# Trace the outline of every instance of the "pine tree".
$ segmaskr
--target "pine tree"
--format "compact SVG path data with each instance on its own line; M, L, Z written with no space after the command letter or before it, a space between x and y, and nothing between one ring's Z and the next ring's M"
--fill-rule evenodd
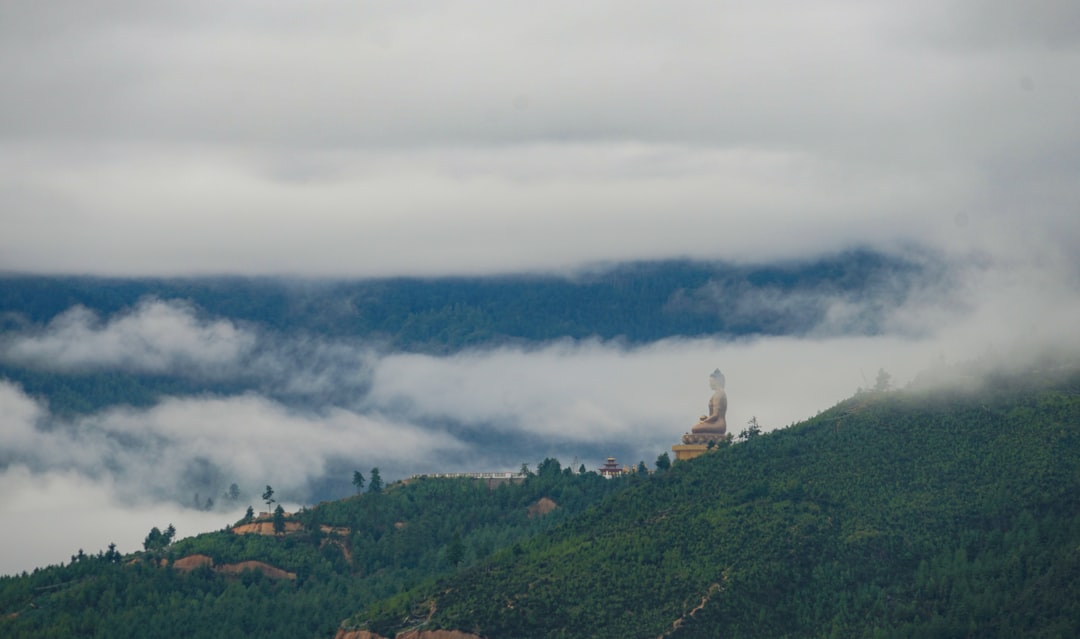
M882 368L878 372L875 383L874 390L880 392L891 390L891 375Z
M455 566L463 560L465 551L464 545L461 537L459 533L455 533L447 547L446 554L446 559L451 565Z
M273 529L275 534L283 534L285 531L285 524L284 511L283 507L279 503L273 514Z
M669 469L671 465L671 461L669 456L666 451L659 455L655 463L657 471L665 471Z
M273 499L274 491L270 485L267 485L265 491L262 496L263 501L267 504L267 512L270 512L271 506L277 500Z
M752 416L748 422L747 427L739 436L740 439L745 441L758 436L761 434L761 429L755 416Z

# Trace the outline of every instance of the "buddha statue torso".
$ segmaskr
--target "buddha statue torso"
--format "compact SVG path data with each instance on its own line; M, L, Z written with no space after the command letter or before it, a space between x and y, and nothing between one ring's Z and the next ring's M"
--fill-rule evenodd
M726 435L726 427L727 396L724 387L724 376L717 370L709 377L709 383L714 392L708 403L708 414L700 416L700 421L692 427L691 432L695 434L709 434Z

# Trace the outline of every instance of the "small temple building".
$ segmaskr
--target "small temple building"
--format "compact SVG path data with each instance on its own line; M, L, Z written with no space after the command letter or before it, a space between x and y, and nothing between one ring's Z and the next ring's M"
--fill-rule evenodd
M601 466L598 472L603 477L609 479L621 476L627 471L617 464L615 457L608 457L605 464Z
M727 396L725 389L725 377L717 368L709 377L709 384L714 392L708 403L708 414L700 417L698 423L693 426L690 432L683 435L681 444L677 444L671 447L677 461L689 460L699 456L714 448L720 443L730 439L726 429Z

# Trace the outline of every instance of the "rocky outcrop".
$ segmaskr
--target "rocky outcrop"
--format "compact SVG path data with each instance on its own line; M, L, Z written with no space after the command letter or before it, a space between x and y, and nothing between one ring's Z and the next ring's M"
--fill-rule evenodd
M232 534L248 534L275 535L272 521L257 521L250 523L236 526L231 529ZM285 534L299 532L302 528L301 523L296 521L284 521L284 530Z
M209 566L214 572L224 574L237 575L247 570L254 570L260 572L266 577L272 579L279 579L296 580L296 574L259 561L247 561L229 564L216 565L211 557L200 554L195 554L184 557L173 562L172 567L177 570L184 572L189 572L203 566Z
M351 565L353 562L352 552L347 544L337 540L331 539L323 539L320 545L320 549L330 546L334 546L341 552L343 557Z
M543 497L533 504L528 507L528 517L532 518L533 517L546 515L556 509L558 506L554 501L547 497Z
M241 535L246 534L275 535L272 521L256 521L250 523L242 524L235 526L231 529L231 533ZM342 537L348 537L351 533L351 529L347 527L320 525L320 531L324 534ZM289 534L300 532L303 528L301 522L296 521L286 520L284 523L284 533Z
M275 579L279 579L296 580L296 574L259 561L244 561L239 563L229 564L224 564L216 568L215 571L227 574L239 574L247 570L254 570L260 572L268 578Z
M174 569L185 572L188 572L203 566L208 566L213 567L214 563L213 559L208 556L200 554L194 554L174 561L172 565Z

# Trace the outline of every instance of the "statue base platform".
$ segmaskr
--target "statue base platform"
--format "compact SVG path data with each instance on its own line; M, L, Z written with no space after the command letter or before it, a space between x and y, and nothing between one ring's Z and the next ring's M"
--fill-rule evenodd
M676 457L676 461L693 459L714 449L722 443L730 441L730 436L725 433L686 433L682 438L682 444L673 445L672 449Z
M706 453L709 449L708 444L678 444L671 447L677 461L683 461L693 459Z

